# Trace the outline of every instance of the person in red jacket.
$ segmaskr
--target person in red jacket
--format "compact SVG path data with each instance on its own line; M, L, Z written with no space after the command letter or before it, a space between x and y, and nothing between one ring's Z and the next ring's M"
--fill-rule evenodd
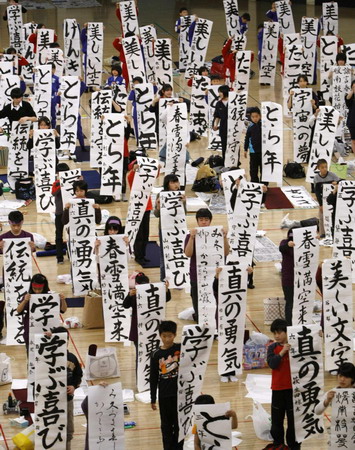
M268 347L267 362L272 371L272 382L271 387L272 391L271 412L271 434L273 438L273 443L266 446L265 449L280 448L284 445L284 421L285 413L287 416L287 424L286 439L288 447L292 450L299 450L302 446L296 441L295 432L293 404L293 396L289 355L290 346L287 339L287 322L282 319L277 319L272 322L270 329L274 336L275 342Z
M225 80L229 76L229 77L231 85L234 83L235 79L236 53L238 52L235 50L231 50L232 43L234 39L234 36L231 36L225 43L222 49L222 53L224 64L223 62L224 67L223 72ZM251 62L253 62L254 58L254 54L252 51L251 58ZM229 74L228 73L229 70Z

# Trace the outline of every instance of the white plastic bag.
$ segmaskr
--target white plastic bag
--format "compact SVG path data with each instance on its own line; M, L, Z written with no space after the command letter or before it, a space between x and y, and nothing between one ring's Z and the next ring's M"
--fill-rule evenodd
M111 378L120 377L120 373L119 366L116 353L116 349L112 347L108 347L104 348L98 348L95 357L87 354L85 371L85 376L86 380L91 380L105 378Z
M43 236L37 233L32 232L32 234L34 238L34 242L36 247L40 249L44 249L47 242L46 238Z
M0 353L0 385L3 385L8 384L12 382L11 363L10 358L4 353Z
M262 333L253 331L250 336L250 338L255 344L260 345L266 345L270 341L270 337Z
M260 403L254 400L253 405L253 414L246 417L246 419L251 417L253 421L254 430L257 437L262 440L267 441L273 441L273 439L270 432L271 428L271 415L266 412L266 411Z

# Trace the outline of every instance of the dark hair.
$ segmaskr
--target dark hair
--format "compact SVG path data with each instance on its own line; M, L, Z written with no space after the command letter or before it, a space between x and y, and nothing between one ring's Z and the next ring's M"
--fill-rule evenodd
M170 332L174 334L176 334L177 330L177 326L176 322L169 320L164 320L166 321L162 321L159 326L159 335L160 335L164 332Z
M12 55L10 54L15 54L17 53L15 48L14 47L10 47L6 50L6 54Z
M188 11L188 8L184 6L185 7L182 7L179 9L179 13L182 13L184 11Z
M173 89L172 85L165 83L162 86L162 87L159 92L159 95L162 97L165 92L168 91L173 90Z
M39 30L37 29L42 29L45 25L46 24L41 23L37 24L37 25L36 29Z
M215 400L214 399L211 395L207 394L201 394L196 398L195 403L197 405L206 404L215 404Z
M338 53L336 56L336 62L343 61L346 63L347 61L347 55L344 53Z
M43 284L44 286L42 292L43 294L47 294L49 291L48 279L43 275L39 273L34 275L33 275L31 279L29 291L29 294L34 294L33 288L32 285L34 283L39 284Z
M338 375L344 376L344 377L353 379L352 380L352 384L354 384L355 382L355 368L354 364L349 362L345 362L340 365L338 369Z
M8 216L8 220L16 224L17 224L21 223L24 219L22 212L18 211L11 211Z
M169 191L169 184L170 182L174 182L179 181L179 179L176 174L167 174L169 175L165 175L163 182L163 191Z
M56 67L55 63L51 63L52 69L56 69Z
M117 71L119 76L123 75L122 74L122 69L120 65L118 64L114 64L116 65L112 65L111 70L111 74L113 70Z
M245 13L240 17L248 21L252 20L251 19L251 18L250 14L246 12L247 13Z
M69 166L67 165L69 164L63 163L58 163L57 168L56 166L56 171L57 173L66 171L70 170Z
M42 121L43 122L48 126L51 126L51 122L49 118L45 116L42 116L38 118L38 127Z
M140 77L133 77L132 82L136 82L136 81L140 84L144 83L143 82L143 79Z
M228 97L229 93L229 87L227 85L223 85L218 88L218 92L222 93L223 95L223 97Z
M218 74L212 74L211 73L210 78L211 81L216 80L220 80L222 79L220 75Z
M270 327L270 330L272 333L277 332L287 332L287 324L286 320L282 319L275 319L272 323Z
M123 228L121 220L116 216L110 216L107 220L105 225L104 234L104 235L108 235L109 233L107 232L111 229L117 231L117 234L122 234L123 232Z
M75 180L73 184L73 189L74 195L77 188L79 188L80 190L84 190L86 194L88 190L88 185L86 181L84 180Z
M307 75L301 74L299 75L298 75L297 79L297 83L303 79L308 85L308 79Z
M54 333L64 333L69 334L68 329L63 326L57 326L59 327L55 327L51 329L51 332Z
M138 272L135 278L135 284L142 285L140 284L145 284L149 283L149 278L142 272Z
M248 112L249 112L250 117L252 113L256 113L260 115L261 115L261 112L259 107L250 107Z
M209 74L209 69L205 66L201 66L198 70L198 74L201 75L203 74L201 73L207 71Z
M129 37L135 36L135 33L131 32L127 32L124 37L126 38Z
M23 97L23 93L20 88L13 88L11 91L10 95L12 99L17 99Z
M207 218L212 221L212 214L210 210L206 208L200 208L196 213L195 218L196 216L196 221L199 218Z
M317 162L316 167L317 165L317 169L321 164L326 164L328 165L327 161L324 159L319 159Z
M60 44L57 42L53 42L49 44L49 48L60 48Z

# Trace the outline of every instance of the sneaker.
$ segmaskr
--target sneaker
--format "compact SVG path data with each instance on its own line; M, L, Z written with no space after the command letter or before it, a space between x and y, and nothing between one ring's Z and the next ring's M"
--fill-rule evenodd
M285 215L282 220L280 226L281 229L288 228L289 222L292 222L287 218L289 217L289 213Z
M59 265L63 265L64 264L64 260L58 260L57 263Z

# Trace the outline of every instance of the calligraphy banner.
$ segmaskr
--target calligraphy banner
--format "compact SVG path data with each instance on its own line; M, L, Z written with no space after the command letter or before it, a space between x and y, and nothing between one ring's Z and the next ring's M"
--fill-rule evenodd
M189 15L187 16L181 16L180 19L179 47L179 69L182 70L187 68L189 57L190 52L189 37L189 29L191 25L195 20L195 15Z
M87 295L94 287L97 283L97 264L95 256L95 243L96 239L94 203L94 199L74 199L70 201L71 205L69 211L69 219L70 247L73 290L74 295Z
M224 11L225 13L226 25L228 36L231 37L235 35L240 33L239 12L238 5L238 1L236 0L223 0Z
M17 4L12 4L6 8L7 14L8 28L10 40L10 47L15 48L17 53L21 55L23 53L24 45L23 21L22 18L22 6Z
M208 105L206 101L206 92L210 87L210 78L203 76L194 76L191 94L190 121L189 119L190 127L189 126L190 132L194 132L201 136L207 136L208 124Z
M312 102L312 90L309 88L301 89L297 88L293 89L292 104L293 133L294 151L294 161L300 163L307 163L309 156L311 140L311 128L309 124L309 120L313 112Z
M30 122L21 123L13 121L12 126L9 145L8 164L7 171L10 185L14 191L15 187L14 182L10 180L10 176L12 179L19 178L24 178L28 177L29 161L29 156L27 146L27 142L29 138Z
M132 33L135 35L139 35L139 30L135 0L128 0L119 2L119 6L121 18L122 27L123 35L124 36L128 33Z
M55 208L54 197L52 194L52 186L56 178L56 154L54 130L38 129L34 131L33 142L34 140L34 169L36 192L36 203L37 213L55 213Z
M163 146L167 141L167 125L166 121L167 115L167 108L170 107L169 105L179 102L177 98L160 98L159 101L159 148L162 148Z
M129 340L130 322L130 313L128 309L123 308L123 302L127 295L129 290L128 281L128 269L127 246L123 235L108 235L98 237L100 242L99 249L100 272L105 328L105 342L124 342Z
M213 130L214 113L215 111L216 103L220 100L218 91L219 85L211 85L208 90L208 97L209 119L209 132L208 149L215 150L222 150L221 138L218 131Z
M103 134L104 132L104 122L101 117L111 113L112 107L112 90L100 90L92 93L91 100L91 128L90 161L90 167L94 168L102 166Z
M134 87L135 94L137 115L138 127L138 140L140 148L149 149L156 149L157 145L156 128L156 118L155 113L149 110L154 98L154 91L152 83L144 83L142 84L136 84Z
M319 252L319 242L317 238L317 226L312 227L293 228L294 256L294 293L293 300L292 321L293 325L308 324L312 323L312 318L315 294L316 290L316 273L318 268Z
M23 337L24 327L23 316L17 314L17 309L18 305L22 300L24 296L29 290L32 273L32 260L31 249L29 244L30 238L20 238L16 239L4 239L3 255L4 286L5 292L7 327L6 345L23 345L24 341Z
M283 47L285 51L286 47L291 46L291 47L295 45L298 46L302 46L302 43L300 33L291 33L287 34L284 34L283 37Z
M187 61L187 65L185 74L185 78L188 79L194 75L198 75L198 69L204 65L209 41L211 33L213 22L202 18L197 18L196 24L191 44L190 52L189 57Z
M41 334L35 334L35 341L36 358L35 375L35 448L42 449L46 449L55 448L57 450L65 450L67 447L67 340L67 333L59 333L48 336Z
M235 84L234 88L237 92L242 91L248 91L249 85L250 74L250 70L252 55L252 51L239 51L236 53L235 66Z
M343 49L346 54L347 58L347 63L353 67L354 65L355 67L355 43L351 43L353 44L347 44L343 46Z
M247 102L247 98L248 94L247 91L242 91L238 93L234 91L230 91L228 98L228 108L227 139L227 145L225 157L225 166L230 167L237 166L240 159L240 149L242 134L245 128L245 117Z
M248 278L247 275L247 264L234 264L222 267L218 280L219 285L218 290L218 373L221 376L242 374L244 331L245 329L246 311L247 289Z
M213 342L215 327L210 328L206 326L194 325L183 326L178 381L178 403L179 441L183 440L187 435L191 433L193 418L193 409L196 398L202 392L203 381Z
M0 107L1 109L8 104L12 102L11 95L11 93L12 89L21 87L20 86L20 78L18 75L14 75L10 73L5 73L7 74L0 74ZM8 63L2 63L2 65L6 64ZM3 71L6 72L6 70Z
M63 51L59 48L49 48L47 51L48 58L47 59L47 64L53 64L57 67L55 67L55 71L56 75L60 78L63 76L65 63L64 59L64 55Z
M323 218L325 234L325 240L333 242L332 227L332 221L333 209L334 209L333 205L328 204L327 199L330 194L334 191L334 185L330 184L324 183L322 188L323 192L322 191L323 203Z
M303 51L304 63L302 67L302 74L306 75L312 85L315 78L317 58L317 50L318 28L318 19L309 17L302 17L300 34L303 47Z
M277 57L278 47L279 27L280 27L278 22L264 22L263 39L262 46L260 67L259 74L259 83L274 86L275 84L275 80Z
M61 129L60 140L61 150L69 150L71 154L75 154L77 133L77 127L80 99L80 81L78 77L74 76L64 76L61 80L60 90L61 92Z
M231 419L225 413L231 409L229 401L225 403L209 404L204 404L194 405L193 409L194 413L194 420L196 427L197 435L200 441L200 449L208 448L213 449L218 441L218 448L222 450L230 450L232 447Z
M284 0L275 2L276 6L278 21L280 25L280 32L285 35L291 33L295 33L295 29L293 15L291 6L291 2L288 0Z
M329 168L331 161L331 156L332 156L335 138L340 115L332 106L320 106L318 115L316 121L311 148L309 163L305 181L311 183L317 170L317 161L320 159L326 159Z
M125 85L122 85L116 84L111 86L112 90L112 96L113 100L116 104L120 106L122 111L126 111L126 107L128 98L127 91Z
M149 389L150 371L150 361L152 352L159 348L160 343L159 326L160 322L165 319L166 291L166 287L164 283L150 283L146 284L136 285L136 290L138 333L138 341L137 382L137 387L139 392L145 391Z
M295 208L300 208L304 209L315 208L319 207L318 203L309 193L304 186L282 186L281 189L282 191Z
M169 282L169 288L187 288L189 285L189 259L184 252L184 244L187 233L187 228L185 212L182 198L183 192L178 191L162 192L160 194L160 208L161 228L166 278Z
M322 3L322 8L323 30L323 35L327 35L328 32L330 32L336 37L338 34L338 3L334 1Z
M322 349L322 340L319 334L321 329L319 325L299 325L297 326L287 327L288 341L290 345L289 355L291 371L291 377L293 392L293 398L295 430L296 441L300 443L313 436L324 432L322 417L315 415L314 409L323 399L324 379Z
M185 186L185 181L186 151L186 146L190 138L189 133L188 120L187 105L184 103L176 103L167 108L167 147L165 171L168 174L176 174L179 179L180 185Z
M65 205L70 202L70 200L74 198L73 183L81 177L81 170L79 167L78 169L74 169L72 170L59 172L59 177L61 189L61 193L63 205Z
M155 28L152 24L139 28L141 37L145 66L146 76L148 83L156 83L155 66L154 43L157 39L157 33Z
M282 105L272 102L262 102L262 106L261 110L262 116L262 182L276 182L277 184L282 185L283 177L283 132L282 109Z
M87 54L86 69L85 78L87 86L96 87L100 87L102 83L103 55L104 36L103 31L103 22L89 22L87 28Z
M348 114L349 109L346 105L345 98L351 89L352 77L353 69L348 63L344 66L337 66L333 67L332 74L332 87L331 91L332 95L332 106L339 112L341 117L343 118L340 123L337 132L337 134L343 137L344 135L344 129L346 125Z
M325 100L329 100L330 96L330 89L329 74L331 69L336 63L336 57L338 50L338 40L337 36L320 36L320 89L322 93Z
M245 169L238 169L220 173L223 187L223 193L225 198L226 212L229 230L232 228L234 215L234 208L232 207L231 200L233 192L235 188L235 182L238 178L242 179L245 174ZM229 242L231 246L231 235L229 235Z
M80 30L79 25L75 19L64 19L63 27L64 41L64 51L65 73L66 76L76 76L80 77L82 75L81 70L81 53Z
M169 84L173 85L173 79L172 58L171 39L165 38L163 39L157 39L154 43L155 69L155 79L158 87L161 88L165 84Z
M48 51L50 44L54 42L54 38L55 34L53 29L40 28L36 30L37 40L37 50L35 54L35 65L37 66L46 64L48 56Z
M297 81L298 76L302 71L302 67L304 63L303 48L301 44L291 44L285 46L285 56L284 71L284 75L282 79L283 92L283 96L284 102L283 101L284 115L286 116L290 116L290 111L288 107L288 100L291 90L299 87Z
M331 427L330 445L328 450L336 450L342 448L350 449L355 447L355 434L353 433L354 423L355 393L355 389L341 388L331 390L335 394L332 400Z
M45 116L51 119L51 113L52 91L52 67L49 63L45 65L37 66L34 73L34 97L33 108L35 112L37 117Z
M143 82L146 82L146 75L141 48L139 41L137 36L133 36L122 39L122 43L126 60L127 67L130 81L133 87L133 77L141 77L143 80Z
M23 57L25 58L28 63L28 65L22 67L21 74L27 86L33 86L33 71L36 64L36 55L34 51L34 44L28 41L28 37L35 31L37 25L33 23L28 23L23 26L25 36L24 49Z
M232 47L236 53L240 51L245 51L246 49L247 39L246 34L242 34L244 35L235 35L232 43Z
M124 114L114 113L108 113L110 114L105 114L103 124L103 138L102 161L102 169L100 195L112 195L117 197L121 195L122 191L123 177L123 164L124 142L124 129L125 121Z

